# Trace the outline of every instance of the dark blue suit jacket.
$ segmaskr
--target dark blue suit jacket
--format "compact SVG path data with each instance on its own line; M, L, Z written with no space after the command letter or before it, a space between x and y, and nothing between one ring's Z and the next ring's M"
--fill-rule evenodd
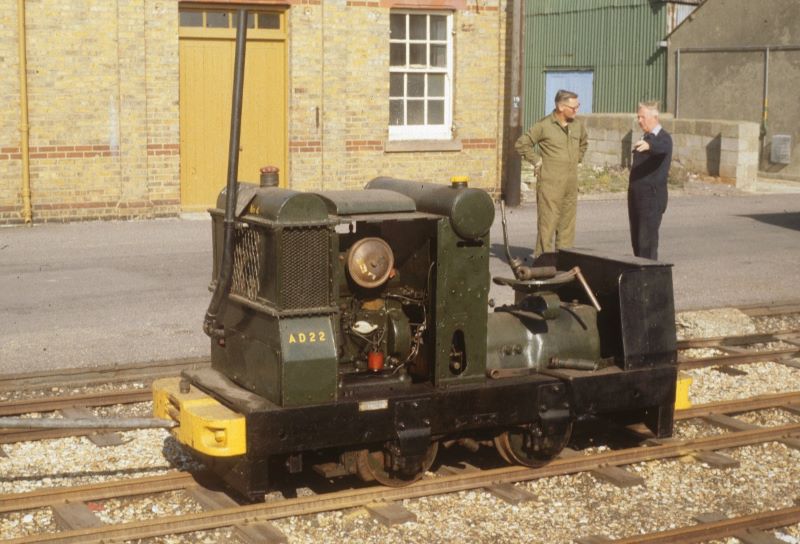
M650 150L643 152L634 151L629 181L629 191L632 197L637 201L654 199L661 204L662 213L666 209L667 199L667 181L672 155L672 139L668 132L662 128L657 135L647 134L644 139L650 144Z

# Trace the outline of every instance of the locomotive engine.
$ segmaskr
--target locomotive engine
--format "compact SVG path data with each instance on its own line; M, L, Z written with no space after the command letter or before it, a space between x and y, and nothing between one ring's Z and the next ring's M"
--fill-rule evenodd
M494 219L494 204L486 192L456 182L449 186L376 177L361 191L304 192L239 183L235 198L230 289L223 293L218 330L211 335L211 367L154 383L155 413L180 423L172 433L238 492L253 500L261 498L278 472L298 472L307 464L326 477L352 475L387 485L406 485L421 477L434 461L439 443L493 444L506 461L535 467L549 461L568 443L573 423L587 417L605 417L624 424L643 423L658 437L671 436L677 372L671 266L638 258L610 258L586 251L559 251L555 267L526 268L512 258L512 278L494 278L495 283L514 290L516 303L489 310L490 228ZM225 202L229 195L224 189L212 214L214 289L225 262Z

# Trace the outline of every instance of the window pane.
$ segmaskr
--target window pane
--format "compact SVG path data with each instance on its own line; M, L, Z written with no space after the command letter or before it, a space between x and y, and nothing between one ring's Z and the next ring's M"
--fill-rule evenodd
M408 97L424 97L424 74L408 74Z
M258 16L258 28L265 29L280 29L280 15L276 13L259 13Z
M410 39L427 39L427 15L409 15L410 31Z
M444 124L444 100L433 100L428 102L428 124Z
M428 74L428 91L427 96L432 97L444 97L444 88L445 78L444 74Z
M209 28L229 28L229 13L225 12L207 12L206 21L206 26Z
M187 27L202 27L203 22L202 19L202 12L198 11L180 11L180 26Z
M408 112L407 113L408 117L407 122L408 125L424 125L424 100L409 100L407 103Z
M255 28L255 13L248 13L247 26L250 29ZM238 12L232 12L232 24L233 28L238 28Z
M390 16L390 39L406 39L406 14L394 14Z
M447 28L447 21L446 16L434 15L430 15L430 29L431 33L430 40L446 40L447 38L446 32Z
M426 44L410 44L409 48L410 54L410 58L409 65L427 65L426 58Z
M406 66L406 47L404 43L390 43L390 66Z
M390 125L404 125L403 112L403 100L390 100Z
M446 45L438 45L430 44L430 53L431 57L430 61L430 65L436 67L446 67L447 63L446 50Z
M404 91L404 74L392 73L394 74L390 74L390 97L404 97L403 89Z

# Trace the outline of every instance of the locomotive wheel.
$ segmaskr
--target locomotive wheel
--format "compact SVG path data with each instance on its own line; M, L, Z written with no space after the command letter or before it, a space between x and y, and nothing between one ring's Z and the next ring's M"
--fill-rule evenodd
M545 436L538 425L532 425L502 433L494 438L495 447L502 458L511 464L519 464L531 467L541 467L558 455L568 443L571 433L572 423L567 426L561 434Z
M428 448L422 463L416 472L410 474L406 474L388 470L385 466L385 455L383 451L375 451L363 450L359 451L357 461L358 475L365 481L376 481L386 486L395 487L400 487L408 485L420 479L431 466L436 456L438 449L438 442L433 442Z

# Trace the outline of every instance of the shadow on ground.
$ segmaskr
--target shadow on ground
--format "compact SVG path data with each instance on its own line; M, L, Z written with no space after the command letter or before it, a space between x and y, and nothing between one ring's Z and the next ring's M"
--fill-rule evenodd
M740 217L747 217L763 223L790 229L800 231L800 212L786 212L782 213L757 214L749 215L744 215Z
M511 255L516 258L523 259L532 255L533 249L529 247L515 246L511 245L510 248ZM505 248L503 243L492 243L490 249L490 255L506 262L506 257Z

